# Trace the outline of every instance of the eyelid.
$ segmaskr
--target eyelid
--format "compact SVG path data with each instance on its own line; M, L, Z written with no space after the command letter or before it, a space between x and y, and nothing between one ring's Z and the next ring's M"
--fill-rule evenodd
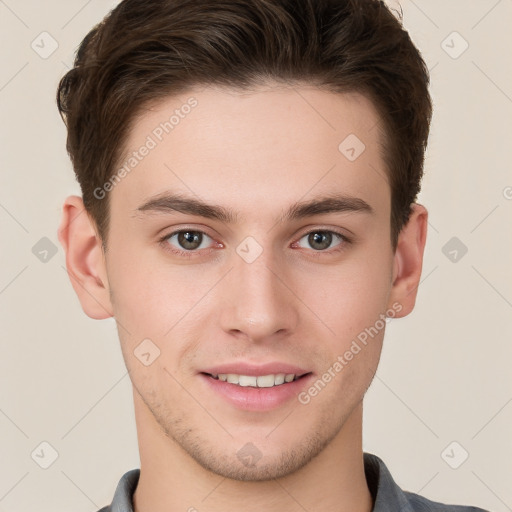
M314 226L314 227L304 232L300 235L299 239L311 233L318 232L326 232L333 233L341 237L341 238L351 242L353 237L345 232L348 231L341 228L337 228L325 226Z

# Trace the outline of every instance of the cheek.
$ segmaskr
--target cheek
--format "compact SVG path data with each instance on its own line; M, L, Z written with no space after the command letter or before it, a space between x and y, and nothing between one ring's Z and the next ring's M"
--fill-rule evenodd
M320 311L319 315L324 323L332 330L331 335L322 337L322 346L314 349L322 362L319 368L318 380L304 393L302 403L314 403L316 407L332 411L333 417L341 418L361 400L372 381L379 362L386 325L385 318L389 286L386 272L379 272L372 267L361 266L331 278L323 293L312 297L317 305L311 308Z
M136 238L128 233L122 237L112 238L111 249L108 264L108 275L113 301L113 306L116 319L125 324L129 331L140 336L160 336L173 325L173 320L181 309L182 299L184 292L184 282L179 270L170 270L169 266L164 265L155 250L144 246Z
M140 265L124 265L123 269L117 268L109 278L113 300L114 312L117 320L125 324L129 331L140 336L161 335L163 327L171 321L171 313L173 308L169 301L174 295L169 292L168 283L163 282L155 272L148 271L147 267Z
M163 370L164 366L173 372L184 351L195 346L189 334L196 332L206 314L203 300L218 277L205 275L193 271L193 267L172 267L153 260L148 252L146 258L142 257L143 251L137 254L137 258L132 259L120 250L110 256L117 263L109 269L109 278L113 307L124 357L128 367L139 368L141 362L134 359L134 355L142 351L145 346L151 354L158 353L158 358L150 365L153 370Z
M351 262L332 269L327 273L315 275L311 273L301 279L301 288L309 291L303 293L310 308L315 312L325 325L329 327L338 351L340 350L361 332L375 324L386 311L391 285L392 259L376 261L359 259L354 258Z

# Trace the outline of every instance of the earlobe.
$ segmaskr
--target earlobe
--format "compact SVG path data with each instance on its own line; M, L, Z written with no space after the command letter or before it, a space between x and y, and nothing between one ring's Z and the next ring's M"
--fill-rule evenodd
M72 285L86 314L93 319L105 319L113 316L112 306L104 256L100 238L97 233L93 222L85 208L82 199L77 196L69 196L64 202L61 221L58 232L58 237L66 256L66 267Z
M416 299L417 291L421 276L428 221L428 213L425 207L414 202L411 206L411 214L408 222L402 229L399 235L397 246L394 257L393 268L393 281L390 295L389 304L399 303L402 307L399 314L395 317L402 317L407 315L413 310Z

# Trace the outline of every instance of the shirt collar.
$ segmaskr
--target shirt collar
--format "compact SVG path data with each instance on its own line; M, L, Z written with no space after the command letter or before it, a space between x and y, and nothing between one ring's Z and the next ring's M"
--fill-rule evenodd
M373 498L374 504L372 512L414 512L412 507L408 498L395 482L392 477L385 463L377 456L369 453L364 453L364 466L365 474L368 486Z

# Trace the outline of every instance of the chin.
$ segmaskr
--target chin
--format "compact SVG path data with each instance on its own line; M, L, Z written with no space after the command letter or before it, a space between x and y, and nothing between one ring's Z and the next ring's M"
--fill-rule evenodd
M291 475L305 466L325 449L336 435L339 429L329 433L324 430L315 430L312 426L313 434L300 436L296 430L297 439L293 440L288 436L287 441L293 445L285 448L282 441L276 435L273 441L269 441L267 432L258 437L245 436L245 441L231 439L229 443L222 444L215 440L201 440L196 436L193 441L187 434L176 440L187 453L201 466L208 471L223 477L239 481L266 481Z

